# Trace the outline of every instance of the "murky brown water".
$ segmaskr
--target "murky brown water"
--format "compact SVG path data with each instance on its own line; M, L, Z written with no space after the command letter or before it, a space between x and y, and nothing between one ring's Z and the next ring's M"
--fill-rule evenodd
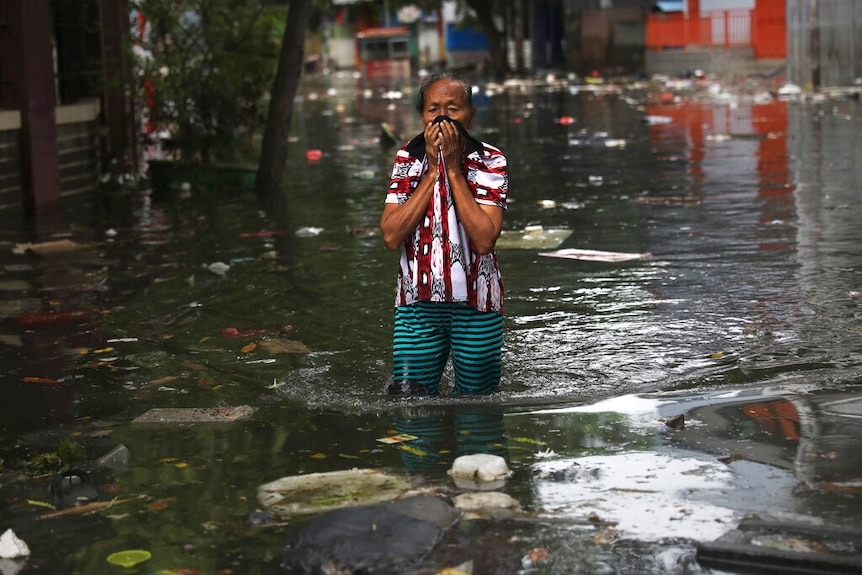
M457 421L490 411L505 434L487 445L504 445L514 474L507 488L532 514L555 518L459 531L437 568L473 558L480 573L720 573L698 564L691 538L673 532L655 539L623 531L614 543L598 543L576 508L558 516L578 495L557 490L543 466L589 456L648 452L712 458L749 449L749 468L736 467L733 489L706 488L703 501L717 501L741 514L776 512L854 526L862 515L858 492L862 469L851 457L862 441L856 413L836 415L835 402L853 402L862 379L862 227L862 144L862 109L858 100L760 102L749 95L682 96L682 103L666 104L644 89L574 90L564 85L498 89L481 84L477 133L506 152L510 162L510 205L504 225L513 235L530 225L573 230L560 247L652 254L649 259L612 263L544 257L550 249L510 248L498 250L507 290L502 390L490 398L465 402L443 397L432 403L429 438L425 456L375 442L419 418L415 409L382 396L389 377L392 304L397 257L374 235L394 150L377 142L380 121L390 123L403 138L419 131L411 94L367 94L348 77L306 83L295 123L285 207L262 209L251 194L237 191L146 194L134 188L69 215L67 226L37 232L7 228L0 237L2 315L0 431L4 468L0 527L12 527L35 551L24 572L114 573L105 557L118 549L147 548L154 558L127 572L276 573L284 530L248 528L241 517L258 507L255 486L286 475L360 467L380 467L445 481L445 470L458 451ZM129 466L97 478L104 498L128 499L97 515L41 519L48 481L25 481L21 464L70 437L84 445L93 460L122 443L131 453ZM675 398L673 405L707 427L704 432L669 435L643 414L619 409L576 411L597 402L633 394ZM130 422L150 408L243 406L258 408L252 420L218 426L146 427ZM12 253L17 243L72 240L74 249L40 255ZM266 340L302 342L309 353L281 353L263 345ZM50 310L87 314L52 321L23 315ZM549 559L526 567L523 559L531 548L548 548ZM791 413L765 416L760 406L790 400ZM306 163L306 149L322 150L319 163ZM718 514L723 528L732 528L737 517ZM725 406L730 390L743 396L733 407ZM740 489L750 480L757 497ZM782 490L758 489L773 480Z

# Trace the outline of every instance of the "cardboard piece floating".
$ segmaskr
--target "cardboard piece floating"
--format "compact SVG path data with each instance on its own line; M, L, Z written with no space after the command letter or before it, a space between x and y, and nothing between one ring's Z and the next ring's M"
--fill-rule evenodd
M571 249L563 249L550 252L538 253L541 256L599 262L620 262L638 260L646 260L651 258L651 253L633 253L613 252L596 250L578 249L573 248Z
M196 408L157 408L151 409L134 419L133 423L185 424L190 423L226 423L249 419L257 409L246 405L232 407Z

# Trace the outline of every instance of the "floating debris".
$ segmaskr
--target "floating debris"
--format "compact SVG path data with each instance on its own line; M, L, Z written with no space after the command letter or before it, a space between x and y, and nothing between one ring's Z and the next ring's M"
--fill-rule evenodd
M636 260L646 260L651 258L651 253L628 253L594 250L569 248L550 252L538 253L541 256L599 262L620 262Z

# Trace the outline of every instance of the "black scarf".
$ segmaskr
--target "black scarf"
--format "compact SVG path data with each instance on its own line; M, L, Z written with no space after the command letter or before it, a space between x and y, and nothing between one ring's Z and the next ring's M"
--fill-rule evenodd
M484 153L485 149L482 143L474 137L470 135L462 123L447 116L437 116L433 121L434 124L447 121L455 125L459 130L465 141L468 153L476 151L481 157ZM424 131L409 141L406 147L406 151L413 157L418 158L424 158L425 146Z

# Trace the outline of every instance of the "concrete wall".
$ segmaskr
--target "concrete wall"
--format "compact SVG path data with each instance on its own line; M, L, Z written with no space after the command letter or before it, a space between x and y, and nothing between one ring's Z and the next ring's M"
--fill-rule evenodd
M99 101L94 99L77 104L57 107L54 111L56 115L61 198L91 192L96 188L100 174L100 147L98 122L100 113ZM19 111L1 110L0 115L0 212L23 211L24 184L21 172L21 153L20 149L21 127Z
M703 49L691 48L676 50L647 50L645 57L645 70L648 75L660 74L677 75L696 70L701 70L705 73L723 76L784 75L786 71L786 60L755 60L753 48L723 48Z

